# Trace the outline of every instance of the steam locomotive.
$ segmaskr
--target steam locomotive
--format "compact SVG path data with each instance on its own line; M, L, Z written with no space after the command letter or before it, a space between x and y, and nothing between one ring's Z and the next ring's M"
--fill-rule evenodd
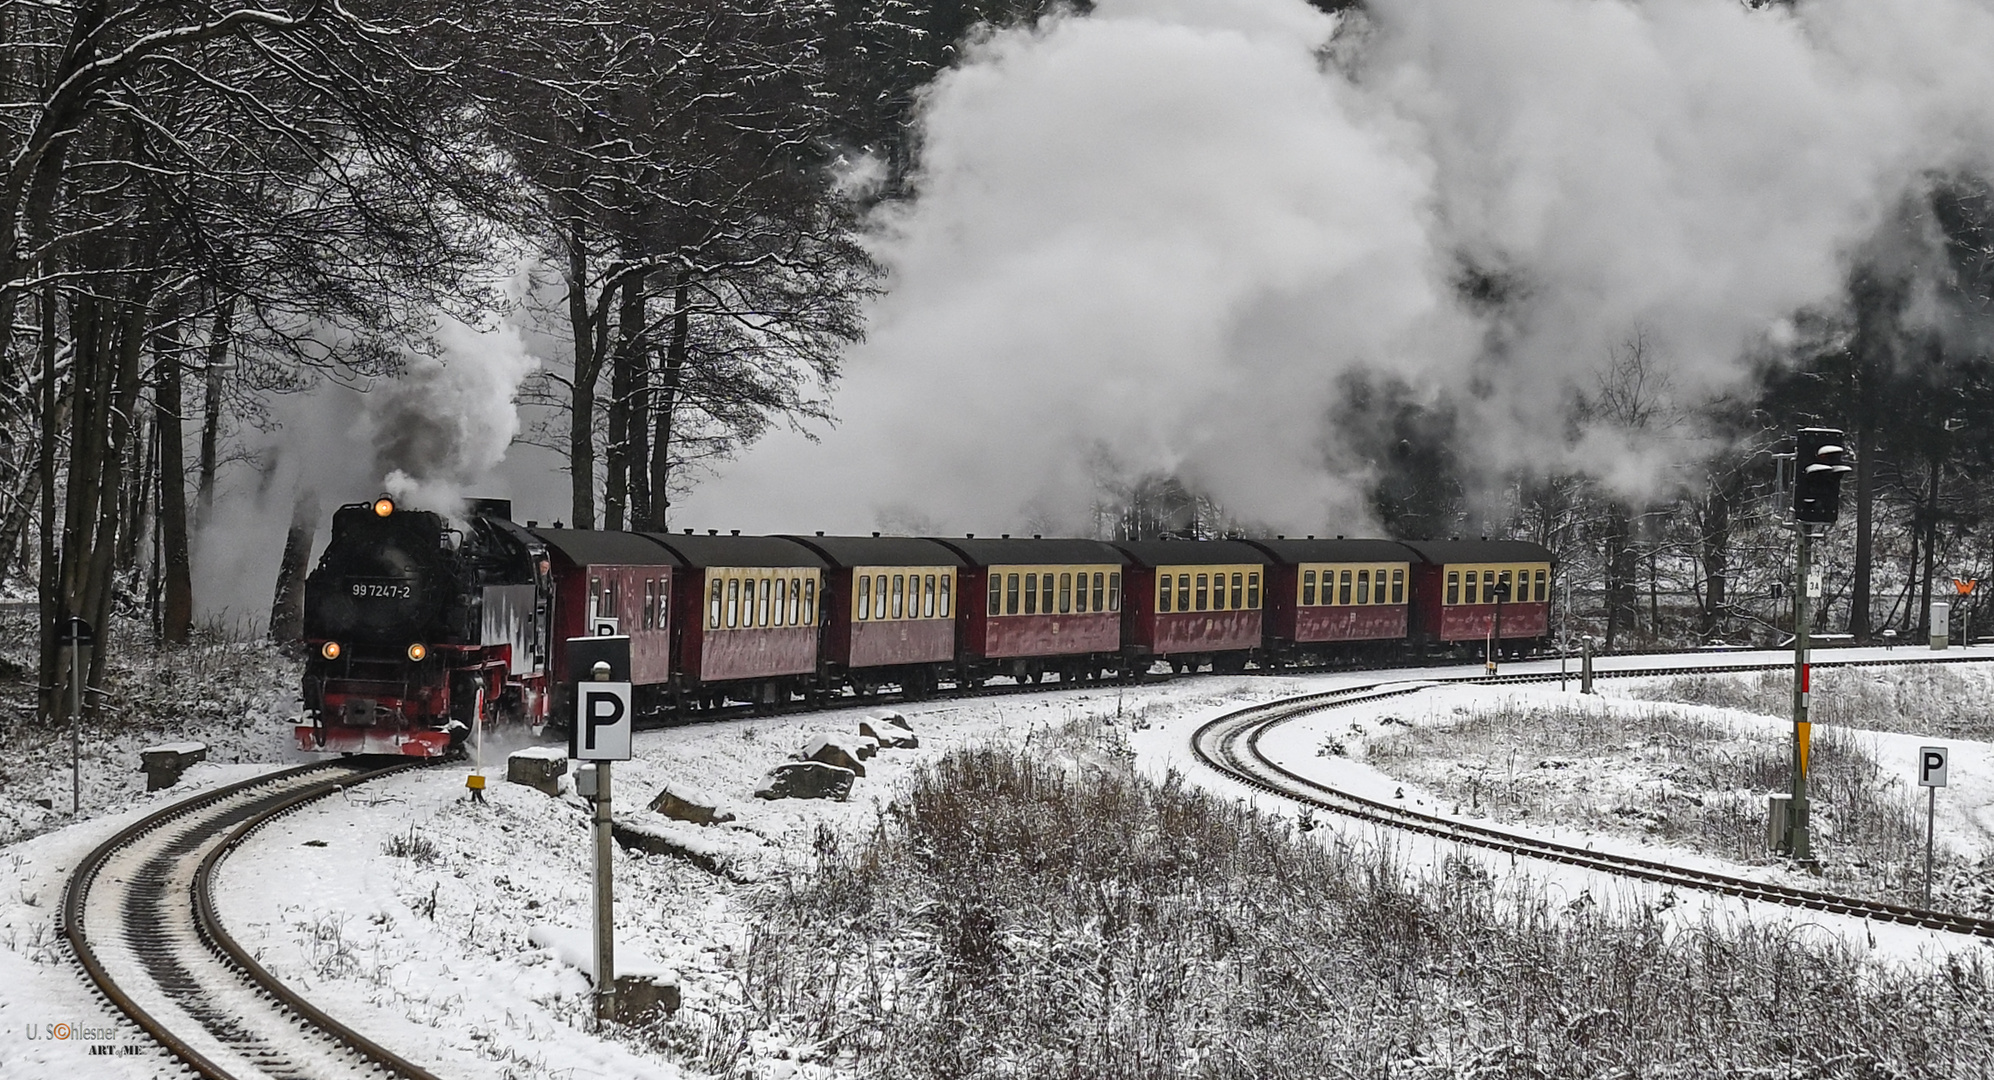
M565 715L562 692L571 682L560 641L582 635L623 634L631 638L631 674L639 715L687 717L742 703L764 707L895 690L912 699L1005 677L1023 683L1139 679L1161 661L1180 671L1352 664L1440 654L1525 653L1549 641L1553 557L1548 548L1516 540L1239 539L1120 542L1038 537L757 536L552 529L514 523L504 500L471 500L459 522L382 498L335 511L330 542L306 584L304 714L295 736L305 750L445 756L458 746L479 720L540 726Z

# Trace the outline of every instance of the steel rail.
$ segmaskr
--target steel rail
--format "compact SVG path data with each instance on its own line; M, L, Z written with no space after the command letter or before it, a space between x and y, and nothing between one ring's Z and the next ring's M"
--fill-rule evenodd
M256 963L221 925L212 898L214 874L221 861L258 828L284 814L358 783L418 766L419 762L397 761L384 765L335 761L284 769L196 795L140 819L88 853L69 878L61 910L63 938L100 995L148 1036L204 1080L243 1080L262 1071L238 1072L195 1043L208 1041L296 1076L297 1062L279 1067L284 1055L267 1047L302 1030L321 1037L327 1046L306 1048L321 1057L348 1054L352 1075L384 1074L414 1080L437 1080L431 1073L399 1057L323 1013ZM205 1028L205 1039L170 1027L137 999L144 991L121 982L99 954L99 944L129 952L147 968L155 991ZM145 854L148 843L157 847L138 872L115 882L122 887L120 917L112 920L113 942L94 939L89 904L108 862L137 853ZM218 1013L209 999L218 990L260 995L295 1025L283 1031L255 1031L244 1027L245 1016ZM202 986L173 950L203 949L238 981L232 987ZM180 860L212 842L187 884L190 895L176 895L172 860ZM180 928L176 917L133 926L135 909L185 912L188 925ZM177 834L171 827L205 811L214 817ZM316 773L331 774L315 783L307 780ZM162 979L154 963L171 975Z
M1194 755L1209 766L1250 787L1360 821L1500 852L1666 885L1985 938L1994 938L1994 920L1753 880L1719 872L1684 867L1636 856L1613 854L1412 809L1350 793L1302 776L1268 759L1258 748L1262 737L1281 725L1332 709L1408 695L1441 685L1538 683L1558 680L1558 673L1534 673L1504 677L1446 678L1374 683L1288 698L1232 712L1201 725L1191 738ZM1595 672L1595 678L1672 674L1717 674L1756 669L1750 666ZM1851 667L1898 661L1853 661ZM1788 671L1788 664L1765 668Z

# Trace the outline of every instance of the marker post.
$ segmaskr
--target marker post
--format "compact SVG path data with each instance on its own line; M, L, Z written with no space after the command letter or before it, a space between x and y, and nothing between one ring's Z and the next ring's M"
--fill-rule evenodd
M627 636L607 635L567 639L567 663L573 686L575 709L569 756L588 764L577 770L577 792L592 801L594 872L593 900L595 951L596 1016L599 1022L616 1017L614 962L613 840L611 790L611 761L630 759L633 714L630 675L630 640Z
M79 617L68 616L63 621L59 642L67 651L69 660L69 721L72 758L72 816L80 815L80 724L85 674L94 642L94 630L88 622Z
M1949 752L1947 747L1928 746L1919 748L1919 784L1928 788L1928 823L1923 904L1930 909L1933 878L1933 860L1935 825L1935 801L1937 789L1948 784L1948 762Z

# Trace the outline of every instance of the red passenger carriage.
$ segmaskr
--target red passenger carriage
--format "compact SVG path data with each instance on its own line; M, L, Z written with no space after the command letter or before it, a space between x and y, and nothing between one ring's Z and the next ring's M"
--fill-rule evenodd
M1273 558L1267 605L1267 651L1275 663L1353 660L1405 640L1412 597L1411 564L1418 557L1393 540L1316 538L1245 541Z
M1417 602L1413 613L1412 638L1423 645L1453 646L1492 640L1500 623L1500 640L1511 654L1548 641L1550 634L1550 603L1554 555L1548 548L1523 540L1453 540L1449 541L1408 541L1403 544L1422 560L1414 566Z
M1124 556L1108 543L1077 539L970 538L937 540L963 558L961 617L958 621L960 677L973 684L995 674L1007 674L1022 681L1036 682L1046 673L1059 673L1064 681L1122 668L1120 617Z
M1116 542L1114 546L1130 559L1123 612L1124 647L1140 671L1153 659L1167 660L1182 670L1193 670L1206 663L1221 671L1239 671L1263 642L1263 585L1268 567L1265 553L1240 541L1157 541Z
M823 656L827 688L851 687L863 695L892 683L911 696L930 694L943 679L953 677L961 557L933 540L902 537L828 537L820 535L790 537L826 560Z
M680 707L718 707L731 699L775 706L817 686L819 669L818 630L826 560L797 541L780 537L640 533L662 545L684 565L673 577L671 618L675 626L674 694Z
M662 693L672 678L673 629L670 599L673 581L683 564L677 556L653 540L639 534L625 532L533 528L532 532L546 545L553 571L553 627L557 640L601 634L627 634L631 643L631 680L638 689L636 707L641 714L667 705ZM567 670L566 649L553 650L554 681L557 691L570 685L578 676ZM555 706L565 715L565 699Z

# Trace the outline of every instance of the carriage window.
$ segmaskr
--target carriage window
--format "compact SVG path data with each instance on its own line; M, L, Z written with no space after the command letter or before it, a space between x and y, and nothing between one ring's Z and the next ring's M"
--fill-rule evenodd
M655 624L657 628L663 629L669 626L669 617L670 591L668 579L659 579L656 597L656 605Z
M1159 575L1158 604L1158 612L1163 613L1169 613L1172 609L1173 582L1170 575Z
M1234 609L1240 609L1246 606L1244 575L1240 573L1233 573L1231 583L1231 600L1230 607Z
M591 577L589 585L589 598L591 606L590 617L598 617L605 613L600 608L602 594L601 581L599 577Z
M1535 572L1535 594L1534 598L1536 602L1543 603L1548 601L1548 585L1547 581L1548 575L1546 570L1540 569Z
M1500 587L1498 595L1512 600L1517 598L1512 586L1512 571L1502 571L1500 578Z
M856 609L857 619L862 620L869 620L870 612L872 580L871 575L860 575L858 579L858 589Z
M1191 610L1191 576L1187 574L1178 574L1177 579L1178 584L1177 597L1177 610L1182 612Z
M1340 572L1340 578L1337 602L1344 605L1352 603L1352 571L1347 569Z
M1460 576L1456 571L1447 572L1445 604L1455 604L1459 602Z
M1003 574L990 573L988 578L987 613L990 617L1002 614L1002 584Z
M767 626L770 622L770 605L771 581L767 578L761 578L758 590L759 594L757 622L758 626Z
M729 578L727 582L727 599L726 624L728 628L734 628L738 625L739 597L741 581L737 578Z
M891 612L893 619L903 618L904 609L905 575L894 575L892 579L892 591Z
M1121 576L1119 572L1108 572L1108 611L1118 611L1121 603Z
M804 615L806 624L814 626L817 622L816 603L816 578L806 579L804 586Z
M1209 588L1208 575L1200 574L1196 578L1196 610L1202 611L1207 609L1209 600Z
M710 602L709 621L710 628L717 629L721 626L723 584L717 577L712 583Z
M924 618L931 618L935 616L936 600L936 576L931 574L925 576L923 580L923 596L922 613Z
M939 598L937 613L939 617L946 618L950 616L950 601L953 575L948 573L940 574L939 587Z
M1467 604L1473 605L1478 603L1478 572L1470 570L1466 574L1464 597Z
M1301 602L1303 606L1312 606L1316 605L1317 581L1317 572L1311 569L1304 571L1302 585L1302 595Z
M1247 580L1247 605L1248 609L1259 610L1262 606L1260 591L1260 575L1257 571L1249 574Z
M1088 575L1085 571L1077 574L1075 604L1075 612L1086 613L1089 609Z
M1105 602L1106 598L1105 593L1104 576L1103 572L1095 572L1092 579L1093 599L1093 609L1098 612L1106 610Z
M655 630L655 607L656 584L655 580L645 580L644 585L644 600L641 624L644 630Z
M1072 612L1072 576L1070 572L1059 574L1058 611L1063 614Z
M888 602L888 577L884 573L876 576L874 597L873 616L875 620L887 618Z
M1370 571L1366 569L1357 572L1357 583L1356 604L1370 604Z
M790 620L792 625L806 625L802 615L802 580L794 577L791 581L790 600Z
M1029 573L1024 576L1025 608L1025 614L1030 615L1037 614L1038 608L1038 575L1034 573Z
M1405 569L1395 568L1392 572L1392 582L1391 603L1400 604L1404 602Z
M1020 612L1020 578L1018 574L1013 573L1006 576L1006 593L1005 614L1014 616Z

